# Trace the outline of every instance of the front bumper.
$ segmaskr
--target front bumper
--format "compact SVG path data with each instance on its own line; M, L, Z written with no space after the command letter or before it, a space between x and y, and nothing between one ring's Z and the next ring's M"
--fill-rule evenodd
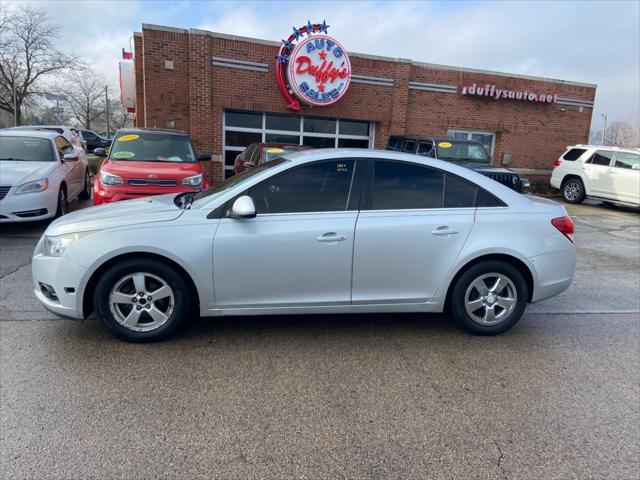
M95 206L113 202L131 199L138 199L143 197L175 193L194 192L198 192L203 190L209 188L208 183L196 188L192 188L180 186L159 188L139 187L126 187L122 186L114 187L106 187L100 183L97 174L94 182L93 197Z
M85 268L64 257L51 257L45 256L38 252L40 243L32 260L32 273L34 292L36 296L46 309L60 316L79 319L83 319L83 298L84 288L83 279L86 273ZM57 300L47 297L43 291L43 285L51 287L55 293Z
M19 195L14 194L16 187L12 187L6 195L0 202L0 223L7 222L24 222L41 220L53 217L56 213L57 207L58 192L50 187L46 190L42 192L30 193Z

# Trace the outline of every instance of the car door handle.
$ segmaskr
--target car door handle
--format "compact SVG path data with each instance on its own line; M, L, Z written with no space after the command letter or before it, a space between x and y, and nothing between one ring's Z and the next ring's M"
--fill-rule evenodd
M437 228L438 229L432 231L433 236L434 235L441 236L446 236L456 234L460 232L456 230L452 230L450 227L446 226L441 226Z
M342 241L346 240L346 236L342 235L339 235L335 232L328 232L318 237L317 236L317 241L324 242L333 242Z
M618 174L618 172L614 170L610 169L609 172L611 174Z

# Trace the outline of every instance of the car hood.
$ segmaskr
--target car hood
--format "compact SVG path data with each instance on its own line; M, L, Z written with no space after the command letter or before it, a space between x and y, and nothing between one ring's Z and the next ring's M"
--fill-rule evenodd
M184 211L175 205L174 200L176 193L151 197L143 197L139 199L121 201L88 208L67 214L50 224L46 232L47 235L57 235L87 231L101 230L118 227L156 222L164 222L173 220L179 217Z
M118 175L124 178L145 178L170 179L181 178L203 172L198 162L190 163L172 162L131 161L122 161L106 160L101 167L101 170Z
M10 161L4 160L0 162L0 184L7 186L18 186L29 181L42 179L47 177L60 163L52 161L46 162L20 161Z

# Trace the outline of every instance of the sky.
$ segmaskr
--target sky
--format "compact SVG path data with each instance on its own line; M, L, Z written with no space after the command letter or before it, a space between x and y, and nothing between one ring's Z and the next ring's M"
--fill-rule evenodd
M283 1L219 1L83 0L23 0L22 2L44 10L63 28L57 42L59 49L75 53L105 76L113 85L117 85L117 63L123 47L128 50L133 32L140 31L143 23L185 28L195 28L277 41L291 33L291 27L326 20L330 34L336 38L351 52L405 58L418 61L598 84L592 126L593 131L602 128L602 114L606 112L609 120L628 120L640 114L640 1L506 1L340 1L324 0L317 2ZM16 0L3 0L3 4L17 4Z

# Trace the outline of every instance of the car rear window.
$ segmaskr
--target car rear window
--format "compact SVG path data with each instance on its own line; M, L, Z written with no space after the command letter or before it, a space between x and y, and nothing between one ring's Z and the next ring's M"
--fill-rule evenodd
M50 140L36 137L8 136L2 136L0 142L0 160L21 161L27 161L46 162L55 161L55 158Z
M574 161L576 160L583 155L586 151L586 149L578 148L572 148L565 153L562 158L564 160L570 161Z
M117 136L110 151L109 157L111 160L126 161L141 161L194 163L196 160L190 137L183 135L178 135L169 133L143 132L123 132Z

